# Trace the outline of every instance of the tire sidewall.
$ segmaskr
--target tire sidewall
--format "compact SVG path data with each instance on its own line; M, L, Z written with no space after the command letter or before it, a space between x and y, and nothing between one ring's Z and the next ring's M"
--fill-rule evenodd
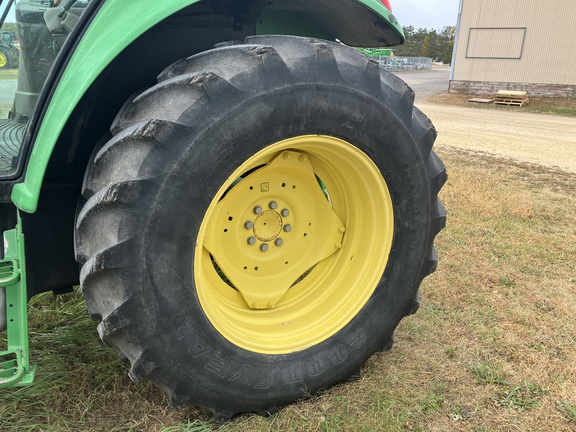
M250 410L284 404L357 374L367 357L387 344L418 288L420 267L427 249L431 207L427 176L417 146L406 125L396 117L387 103L350 88L316 83L291 88L265 89L259 94L246 97L213 118L210 125L192 130L185 136L175 136L173 140L185 140L192 143L168 172L158 180L158 198L148 209L149 216L145 238L139 258L145 273L134 289L139 291L148 311L146 330L131 336L136 339L145 339L167 355L162 361L171 365L166 369L187 386L190 399L181 402L213 407L229 400ZM394 205L395 232L391 253L383 276L370 300L352 320L334 336L315 346L299 352L283 355L267 355L251 352L235 346L216 331L203 312L196 293L193 263L199 229L208 207L220 188L240 165L257 152L283 139L310 134L330 135L351 143L366 154L377 166L385 179Z

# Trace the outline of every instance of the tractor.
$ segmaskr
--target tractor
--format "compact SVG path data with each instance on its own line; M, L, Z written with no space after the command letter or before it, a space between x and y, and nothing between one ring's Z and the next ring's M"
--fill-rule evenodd
M413 104L415 94L400 78L381 69L376 61L352 47L390 47L404 42L403 31L387 0L10 0L21 49L18 77L5 117L0 120L0 231L4 233L0 272L0 331L6 331L7 346L0 353L0 388L32 384L35 371L28 353L27 300L42 292L65 293L79 285L100 337L129 365L130 379L150 381L166 392L174 408L191 404L211 411L219 423L245 411L266 414L336 383L358 377L371 354L392 348L394 331L402 318L418 310L420 282L437 268L434 238L445 225L445 211L437 196L448 175L432 148L437 134L432 124Z
M2 31L0 33L0 69L13 67L17 66L19 57L19 52L17 42L16 34L14 32Z

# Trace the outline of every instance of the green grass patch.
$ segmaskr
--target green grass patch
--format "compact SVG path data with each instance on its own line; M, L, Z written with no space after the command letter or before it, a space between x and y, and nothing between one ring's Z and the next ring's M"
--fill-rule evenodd
M186 424L182 425L171 426L166 428L163 428L161 432L208 432L212 430L212 428L210 424L206 422L196 421L188 422Z
M38 366L35 386L3 391L0 397L0 431L143 431L190 432L214 430L221 432L268 431L449 431L572 430L576 419L574 392L576 385L576 274L574 268L576 247L576 175L550 169L449 149L439 151L451 177L440 195L448 211L448 225L436 241L440 260L437 272L425 280L422 289L422 305L418 313L402 321L396 333L396 343L390 352L374 354L366 363L360 381L342 384L284 408L270 418L244 413L225 425L214 425L210 412L192 407L177 411L169 407L166 397L151 384L133 384L127 377L128 367L116 359L114 352L99 341L94 322L89 319L79 292L56 298L45 293L30 304L31 361Z
M558 401L557 405L557 409L566 420L573 423L576 423L576 405L570 403L566 401Z
M499 391L497 397L492 398L496 404L502 407L515 409L519 411L523 411L528 409L537 407L541 405L540 399L547 393L547 390L536 384L530 382L526 382L519 385L515 385L506 390Z
M485 363L482 363L473 367L472 370L473 375L474 375L479 383L488 384L506 385L508 384L501 373L496 366L492 366Z

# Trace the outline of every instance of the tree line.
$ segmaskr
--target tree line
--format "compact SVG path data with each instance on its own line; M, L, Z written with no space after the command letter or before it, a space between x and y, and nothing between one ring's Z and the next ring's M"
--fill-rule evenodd
M420 28L416 29L412 26L403 27L406 39L405 44L393 48L395 55L400 56L423 57L428 57L447 64L451 64L455 37L456 27L452 26L448 26L439 31L435 29Z

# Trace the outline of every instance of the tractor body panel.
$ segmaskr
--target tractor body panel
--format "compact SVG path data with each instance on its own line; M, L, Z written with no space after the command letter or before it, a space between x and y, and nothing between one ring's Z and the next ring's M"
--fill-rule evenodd
M19 177L27 160L24 182L15 184L11 200L21 209L27 212L35 212L48 165L54 150L76 107L80 106L83 99L102 73L123 55L124 51L148 33L156 31L159 38L168 33L162 21L168 19L172 25L183 29L191 24L196 26L198 35L213 33L213 40L220 41L257 32L257 20L264 9L265 2L257 1L231 2L209 2L182 0L167 2L144 0L137 2L93 0L59 54L32 118L31 125L22 145L24 149L31 149L28 160L25 152L20 156L21 161L11 177ZM277 26L278 32L301 34L304 21L308 30L316 29L313 34L333 35L343 41L356 45L380 46L402 42L402 32L395 19L379 0L342 0L338 2L320 0L312 3L301 1L280 1L275 3L262 21L262 29L272 33ZM278 20L278 16L293 18ZM173 54L181 54L177 48Z
M419 285L437 266L434 238L445 224L445 210L436 195L446 180L446 170L431 149L437 134L428 119L413 105L414 93L401 79L382 70L377 62L353 48L380 48L404 43L403 31L385 0L9 0L0 27L13 4L20 47L18 70L1 75L13 91L9 101L0 99L0 233L4 233L4 246L0 251L0 333L6 332L7 350L0 350L0 389L31 384L35 371L28 358L27 301L42 292L65 293L80 284L91 317L100 320L98 335L131 364L131 379L149 379L165 391L174 407L190 404L210 409L219 423L243 412L269 413L336 383L357 378L370 355L391 348L396 325L419 308ZM239 381L234 371L251 369L265 380L248 373ZM221 358L235 367L220 370Z
M11 115L21 123L11 123L15 137L11 152L12 163L10 169L0 172L0 200L3 216L0 226L1 231L13 228L14 204L23 211L22 222L26 237L28 276L28 297L50 290L61 292L78 283L78 269L72 248L76 202L79 195L83 176L93 149L102 137L106 137L115 115L131 94L151 85L162 70L176 60L211 48L214 44L229 40L238 40L254 34L289 34L341 40L353 45L381 46L403 42L402 28L380 0L351 0L329 1L279 0L270 5L260 0L178 1L162 2L147 0L135 2L112 0L92 0L77 3L72 11L81 17L68 36L63 39L61 30L52 33L51 45L57 45L52 68L44 73L44 85L30 86L32 75L19 89ZM40 0L21 0L17 14L23 33L35 28L34 34L38 36L44 24L38 15ZM27 78L34 68L26 66L24 58L20 75ZM37 40L35 50L42 52L41 45ZM43 29L43 41L50 32ZM39 57L29 56L30 62Z

